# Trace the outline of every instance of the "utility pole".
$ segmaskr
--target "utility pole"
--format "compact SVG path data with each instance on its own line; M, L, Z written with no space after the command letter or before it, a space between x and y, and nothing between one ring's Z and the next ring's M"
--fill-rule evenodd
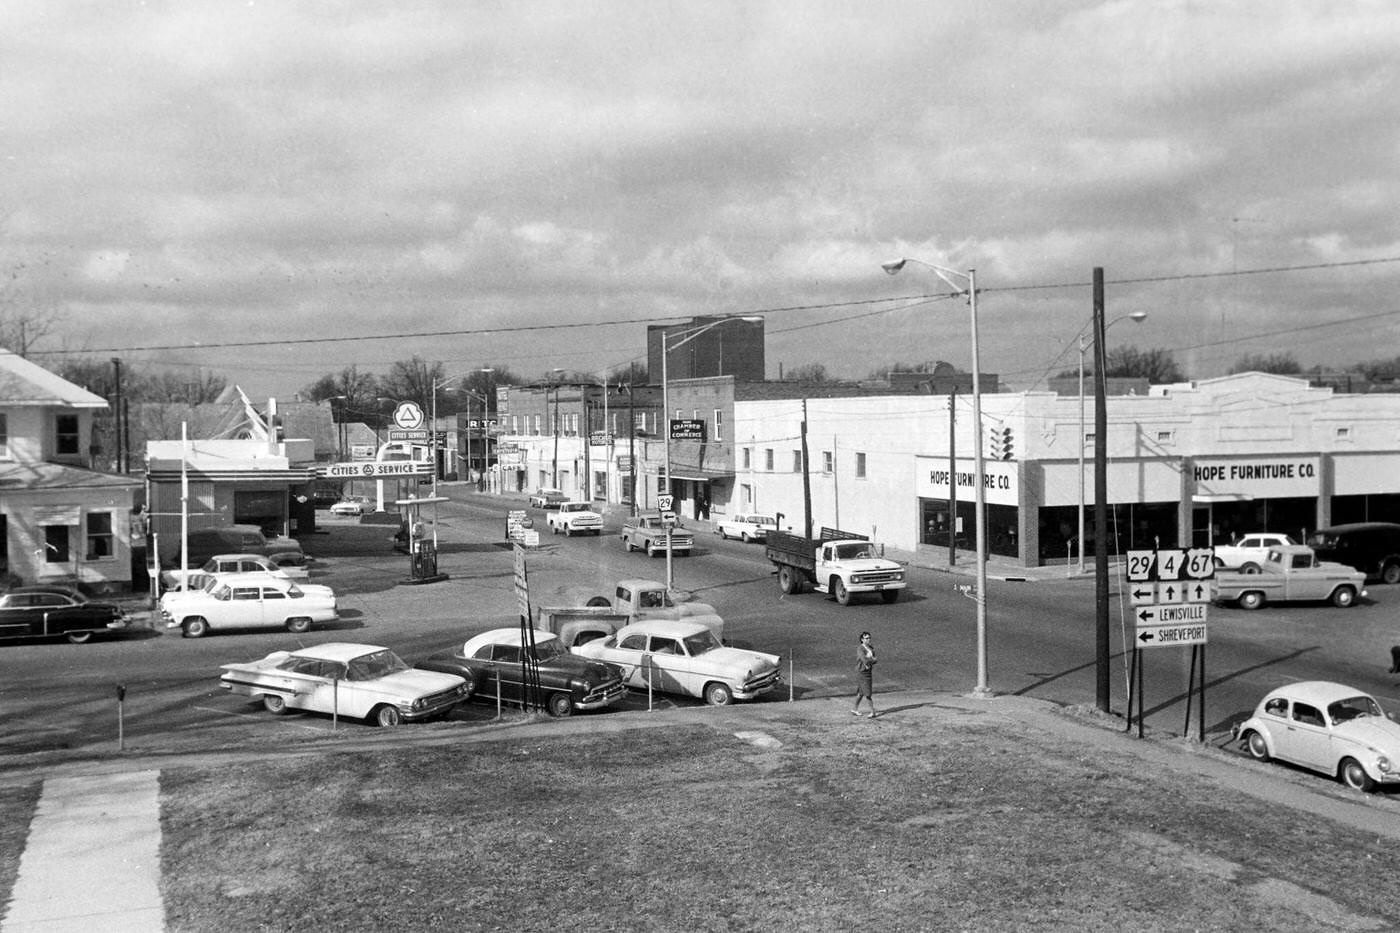
M1094 452L1095 522L1096 641L1096 704L1100 711L1109 712L1111 704L1110 660L1110 612L1108 558L1107 475L1107 431L1104 335L1105 331L1105 300L1103 267L1094 267L1092 291L1094 340L1095 448Z
M124 402L122 390L121 363L120 358L112 357L111 361L114 371L114 408L113 415L116 450L115 464L118 472L124 473L128 472L126 452L129 442L125 435L124 414Z
M811 492L807 437L808 430L807 401L804 397L802 401L801 443L801 451L800 455L802 460L805 527L805 536L811 539L813 528L811 498Z
M949 496L948 559L950 567L955 566L956 562L957 500L957 481L955 425L956 385L954 385L949 396Z

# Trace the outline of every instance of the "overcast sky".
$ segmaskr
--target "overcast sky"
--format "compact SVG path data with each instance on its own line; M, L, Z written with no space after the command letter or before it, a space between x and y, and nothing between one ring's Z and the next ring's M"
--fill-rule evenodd
M1291 352L1305 367L1400 356L1400 235L1400 6L1390 2L987 2L840 2L392 3L13 0L0 33L0 209L7 308L53 312L61 325L34 350L84 350L138 367L209 369L259 396L283 396L349 364L377 374L416 353L455 374L493 363L530 378L556 367L596 371L644 358L644 326L701 314L766 314L768 374L819 361L834 376L858 378L901 361L971 362L967 302L895 300L950 291L923 267L886 277L878 263L902 254L978 274L981 368L1024 390L1079 362L1075 337L1091 318L1091 269L1105 268L1109 318L1146 310L1146 323L1118 322L1106 344L1169 349L1191 378L1220 376L1243 354Z

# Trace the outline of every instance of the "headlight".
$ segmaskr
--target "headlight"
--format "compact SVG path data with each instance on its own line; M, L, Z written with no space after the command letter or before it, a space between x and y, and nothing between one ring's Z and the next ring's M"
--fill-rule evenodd
M425 698L416 698L410 705L412 709L417 710L423 708L426 702Z
M1386 773L1390 772L1392 768L1392 764L1390 760L1387 756L1382 755L1377 758L1376 765L1379 771Z

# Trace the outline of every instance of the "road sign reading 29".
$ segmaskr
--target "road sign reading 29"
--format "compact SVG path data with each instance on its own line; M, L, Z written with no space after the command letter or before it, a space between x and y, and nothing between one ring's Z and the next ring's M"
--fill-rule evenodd
M1128 550L1127 555L1127 571L1128 579L1135 582L1154 581L1196 580L1213 578L1214 573L1213 548L1193 548L1189 549Z

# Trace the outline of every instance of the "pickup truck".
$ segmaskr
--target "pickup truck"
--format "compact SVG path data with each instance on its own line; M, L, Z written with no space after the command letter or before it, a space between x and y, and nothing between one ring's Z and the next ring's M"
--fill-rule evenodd
M878 593L885 603L894 603L906 585L906 572L903 564L883 558L883 549L871 542L867 537L823 527L820 538L815 539L771 529L766 536L765 557L776 566L780 590L786 594L799 593L809 582L817 592L831 593L840 605L848 606L854 593Z
M1299 544L1287 535L1278 533L1251 533L1230 544L1215 546L1213 552L1215 565L1218 570L1239 570L1245 573L1257 573L1267 559L1269 548Z
M1235 602L1243 609L1259 609L1268 602L1311 601L1329 601L1336 607L1344 608L1352 606L1358 597L1366 595L1364 574L1342 564L1318 561L1312 548L1301 545L1283 545L1271 548L1257 573L1231 572L1217 573L1214 580L1214 600L1221 602Z
M566 537L577 533L581 534L590 533L601 536L603 524L602 516L592 509L591 503L584 501L568 501L559 504L558 509L548 512L547 523L553 534L563 533Z
M661 620L696 622L712 630L719 639L723 637L723 620L711 605L689 600L682 594L667 590L659 580L627 579L617 583L612 599L600 595L588 600L586 606L540 607L537 613L537 628L557 634L568 647L615 633L622 626L640 621Z
M660 517L655 515L642 515L624 521L621 531L621 540L626 551L645 550L648 557L666 553L666 529ZM693 547L694 539L692 533L676 525L671 531L671 548L673 554L689 555Z

